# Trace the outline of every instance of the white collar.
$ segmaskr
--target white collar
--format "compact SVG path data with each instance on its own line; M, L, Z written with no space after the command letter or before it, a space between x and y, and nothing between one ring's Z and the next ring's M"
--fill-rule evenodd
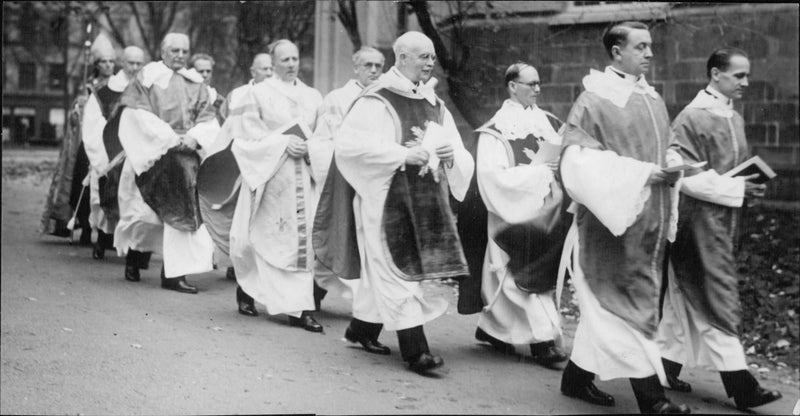
M657 98L658 94L653 87L648 84L643 74L638 77L638 78L628 74L622 73L608 65L603 73L592 68L589 75L583 77L583 84L586 90L612 102L616 106L624 108L632 93L645 94Z
M561 138L553 128L548 119L546 113L537 106L525 107L518 103L507 98L503 103L501 107L492 119L497 130L499 130L505 139L510 140L522 139L531 134L552 143L561 144Z
M139 74L143 86L148 88L155 84L161 88L166 89L173 74L178 73L188 80L195 83L203 83L203 78L197 71L184 68L175 71L165 65L162 61L148 63L142 69Z
M722 117L727 118L732 117L734 112L733 107L733 100L729 99L710 85L708 85L705 90L700 90L694 99L687 106L687 108L694 108L703 109Z
M127 75L122 69L114 75L110 77L108 81L108 85L109 89L115 92L123 92L127 86L129 84L130 80Z
M403 75L394 65L390 70L383 74L376 82L381 84L382 86L400 91L410 95L425 99L432 105L436 104L435 86L439 83L435 77L430 78L427 83L420 82L416 84Z

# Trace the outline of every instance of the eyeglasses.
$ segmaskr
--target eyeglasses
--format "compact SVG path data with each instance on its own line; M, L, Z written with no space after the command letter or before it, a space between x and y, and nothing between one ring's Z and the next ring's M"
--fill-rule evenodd
M540 81L534 81L527 83L522 82L518 81L513 81L515 82L522 85L526 85L531 88L533 88L537 86L541 87L541 85L542 85Z

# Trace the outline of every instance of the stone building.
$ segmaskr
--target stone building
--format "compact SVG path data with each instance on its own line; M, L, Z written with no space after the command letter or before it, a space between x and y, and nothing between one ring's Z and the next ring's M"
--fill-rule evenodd
M608 64L600 39L602 31L611 21L638 20L648 22L652 28L655 58L647 78L663 96L673 118L706 83L705 62L715 48L725 45L740 47L749 53L752 64L750 87L737 107L747 123L747 135L753 153L761 156L779 173L779 178L772 182L768 197L775 199L800 200L800 132L798 128L798 31L800 27L797 4L766 3L762 4L574 1L556 2L514 2L494 1L491 9L473 8L458 28L453 28L470 48L470 62L460 75L464 96L460 120L462 134L468 134L475 125L464 120L486 121L507 97L502 81L502 74L508 65L518 60L524 60L538 67L543 83L541 105L563 119L582 90L581 80L592 68L601 70ZM331 11L318 6L317 44L315 66L315 86L325 91L347 79L352 72L348 54L352 47L340 23L324 17ZM398 7L368 3L361 8L362 39L388 51L398 27L417 28L413 15L398 19ZM450 2L430 2L438 22L449 22L453 8ZM447 97L448 83L440 72L440 96ZM451 102L448 107L455 112L458 106Z

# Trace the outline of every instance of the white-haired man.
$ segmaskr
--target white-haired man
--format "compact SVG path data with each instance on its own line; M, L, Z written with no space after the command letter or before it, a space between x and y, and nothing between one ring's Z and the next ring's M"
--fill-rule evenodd
M122 59L123 69L111 76L106 84L95 89L88 99L84 109L82 124L82 139L90 164L90 191L89 195L90 209L89 221L93 228L97 229L98 234L93 250L93 258L98 259L104 258L106 250L113 247L113 235L119 216L118 204L116 199L119 175L121 171L120 158L112 165L108 164L114 159L113 149L107 149L104 143L104 131L108 123L116 114L121 94L143 65L144 61L144 51L136 46L130 46L124 49ZM116 123L107 134L114 136L118 142Z
M321 141L320 151L310 154L319 160L314 160L312 164L317 170L314 176L317 181L317 198L327 178L328 171L333 154L333 137L349 108L364 88L374 83L382 73L385 58L379 50L371 47L362 47L352 55L355 78L350 80L343 86L330 92L325 97L318 111L318 118L317 127L312 137L312 141ZM324 267L315 266L315 305L318 310L322 299L329 292L349 300L353 300L353 292L357 284L356 281L340 279Z
M145 66L134 81L124 92L121 101L125 106L120 119L120 141L127 155L120 182L120 205L131 209L128 218L121 217L115 233L117 252L125 253L132 249L138 252L161 251L164 259L161 275L162 288L196 294L198 289L185 281L185 274L201 273L212 270L213 243L200 217L196 198L195 177L199 162L198 149L210 145L220 130L203 79L185 69L189 48L189 39L185 34L168 33L162 42L161 52L163 61L153 62ZM138 265L128 264L126 268L126 280L138 281L138 269L133 273L128 267Z
M240 104L230 107L231 119L235 113L242 113L234 120L226 121L225 128L231 128L238 132L231 147L242 175L242 184L231 227L230 254L236 273L237 282L245 293L266 307L268 314L287 314L290 325L314 332L323 332L323 327L314 319L313 282L312 268L314 260L308 241L315 204L313 170L309 156L313 146L306 141L316 123L317 109L322 100L321 94L298 79L299 67L299 49L291 41L283 39L272 43L269 49L274 67L275 76L253 85L245 94Z
M375 346L382 327L397 332L402 357L413 371L423 374L443 364L442 357L431 354L422 326L447 311L447 301L441 298L425 298L420 279L465 276L468 270L449 203L449 194L460 200L466 191L474 169L474 162L465 149L452 117L434 92L435 80L431 78L437 56L431 40L419 32L408 32L395 40L394 49L396 64L354 103L334 138L334 163L322 194L315 224L314 248L321 261L338 275L360 279L351 322L346 333L347 338ZM367 348L367 352L384 353L381 348Z

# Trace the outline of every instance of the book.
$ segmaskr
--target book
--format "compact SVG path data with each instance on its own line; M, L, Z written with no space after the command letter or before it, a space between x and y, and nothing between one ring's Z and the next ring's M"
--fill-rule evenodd
M301 121L295 121L282 128L283 134L290 135L295 135L299 137L304 141L310 139L311 133L309 129L305 123Z
M706 165L708 161L697 162L699 163L689 164L683 164L662 169L664 172L669 173L677 172L691 169L695 169L700 168Z
M754 156L725 173L721 176L733 177L742 176L748 176L754 174L759 174L759 176L751 181L752 183L762 184L776 177L777 175L758 155Z

